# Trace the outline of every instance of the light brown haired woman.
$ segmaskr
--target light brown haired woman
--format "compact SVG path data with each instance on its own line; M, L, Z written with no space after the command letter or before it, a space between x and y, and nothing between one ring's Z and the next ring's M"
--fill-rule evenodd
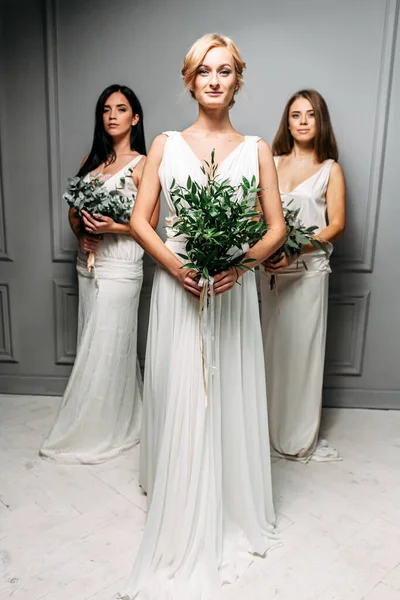
M199 39L187 54L182 71L185 84L198 104L198 118L194 124L182 132L170 131L157 137L150 150L131 222L133 236L160 265L154 280L147 348L141 447L141 483L148 495L148 514L144 535L124 598L139 600L211 600L219 597L221 584L235 581L257 555L264 555L276 543L271 486L267 407L261 330L254 272L240 273L240 286L234 269L215 275L215 345L217 370L214 375L214 392L211 400L205 405L199 332L199 286L177 254L185 252L185 239L175 237L173 226L177 217L169 192L173 178L185 187L188 176L202 185L206 182L200 167L214 149L219 175L236 187L244 177L255 176L261 187L260 203L270 228L267 234L247 252L257 265L279 248L284 238L284 222L272 154L267 144L258 137L241 135L232 126L228 112L242 83L242 74L245 64L232 40L212 33ZM150 219L161 188L168 204L167 239L165 245L150 226Z
M292 96L286 105L272 148L277 169L281 199L285 207L291 202L290 208L299 208L298 218L307 226L317 225L316 236L327 245L328 254L310 244L304 246L299 260L294 256L290 262L283 252L275 261L267 260L261 273L262 318L271 444L277 453L288 458L300 460L338 460L338 452L325 441L318 439L320 424L327 316L329 265L332 242L342 235L345 227L345 182L341 167L337 164L338 150L327 106L321 95L314 90L302 90ZM270 282L271 274L276 276L276 289L271 290Z

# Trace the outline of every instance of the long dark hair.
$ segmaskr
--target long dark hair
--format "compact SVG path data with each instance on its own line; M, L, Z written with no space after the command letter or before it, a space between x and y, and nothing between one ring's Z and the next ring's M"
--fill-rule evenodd
M321 163L329 158L338 161L338 148L332 125L328 108L324 98L316 90L308 89L297 91L289 100L285 107L278 130L273 141L272 148L273 154L277 156L289 154L293 148L294 142L292 135L288 128L289 118L289 114L291 106L297 98L304 98L308 100L312 106L315 114L316 124L316 136L314 144L314 148L318 161Z
M131 128L130 141L131 150L136 150L139 154L146 155L146 150L144 133L143 112L139 99L129 87L121 85L115 84L108 87L101 93L96 105L95 114L95 126L92 147L85 162L80 169L77 175L81 177L92 171L106 161L113 162L116 158L112 137L105 131L103 121L104 106L110 95L116 92L121 92L126 98L130 105L134 115L139 115L139 120L137 124Z

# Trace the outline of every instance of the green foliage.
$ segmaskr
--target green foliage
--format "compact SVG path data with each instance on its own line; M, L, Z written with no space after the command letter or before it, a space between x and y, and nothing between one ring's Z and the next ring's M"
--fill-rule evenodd
M282 247L277 250L271 258L275 257L284 252L290 261L295 256L300 256L303 246L310 243L316 248L322 249L324 252L328 253L329 251L328 247L322 242L314 237L317 226L306 227L298 217L299 209L289 209L290 205L293 201L292 199L287 206L283 208L284 217L286 226L286 240ZM304 262L303 260L304 267L307 268Z
M291 200L283 210L286 227L286 238L285 242L270 258L270 260L278 257L283 251L287 257L289 262L295 257L300 257L303 246L310 243L316 248L320 249L329 254L329 249L326 244L314 237L317 226L306 227L298 217L299 209L293 209L289 208L293 200ZM276 282L274 273L270 281L270 286L272 290ZM307 265L303 259L302 264L307 271Z
M263 237L267 230L267 226L260 218L260 212L256 209L257 193L262 189L256 187L256 176L252 177L251 181L243 177L240 185L235 187L230 184L229 179L221 179L217 174L218 166L215 162L215 150L211 154L211 162L204 161L207 169L200 167L207 179L206 184L202 186L188 177L186 187L178 185L174 179L171 184L170 195L178 218L173 227L177 234L186 238L186 253L178 256L187 261L183 266L195 269L206 278L233 267L240 269L250 269L251 259L244 260L243 245L252 246Z
M109 191L101 179L96 177L91 179L78 177L68 178L68 186L66 191L63 196L70 206L76 209L80 217L82 209L92 214L96 214L111 217L115 222L124 223L129 221L131 215L134 197L125 196L119 192L125 185L125 177L120 177L120 187Z

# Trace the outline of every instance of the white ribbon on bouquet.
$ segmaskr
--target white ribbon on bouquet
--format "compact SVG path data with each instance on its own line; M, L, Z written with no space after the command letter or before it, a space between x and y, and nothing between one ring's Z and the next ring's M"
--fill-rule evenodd
M202 289L200 297L199 318L200 338L202 361L202 371L205 399L205 405L207 409L208 401L212 399L214 383L213 376L217 369L216 363L215 344L215 308L214 285L214 277L207 278L202 275L198 284ZM210 296L207 295L210 291Z

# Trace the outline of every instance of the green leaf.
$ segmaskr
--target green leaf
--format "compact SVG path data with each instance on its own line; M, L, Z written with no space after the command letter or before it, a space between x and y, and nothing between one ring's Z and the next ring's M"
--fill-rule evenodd
M209 168L207 174L203 166L202 172L206 175L207 180L204 186L188 178L186 187L178 186L170 191L171 198L177 217L174 227L177 235L184 235L186 239L186 253L191 265L195 265L205 276L212 275L236 265L248 270L255 259L246 259L242 249L245 244L253 245L264 236L268 228L258 211L254 207L256 194L260 188L255 188L256 182L255 174L251 178L251 186L247 178L243 178L238 186L232 186L229 179L220 177L217 172L218 165L215 164L215 149L211 157L211 163L203 161Z
M310 241L313 245L315 247L322 250L326 253L329 254L329 249L327 245L323 243L319 240L314 238L313 237Z

